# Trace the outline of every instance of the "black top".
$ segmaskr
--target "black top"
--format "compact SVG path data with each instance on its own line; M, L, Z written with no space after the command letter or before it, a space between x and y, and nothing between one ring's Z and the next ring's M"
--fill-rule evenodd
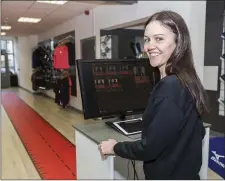
M205 130L203 124L198 115L195 104L190 93L187 88L183 88L179 80L174 74L163 78L155 87L151 95L146 109L143 115L143 123L144 127L142 133L142 139L134 142L120 142L115 145L114 150L115 154L124 158L144 161L144 171L146 179L199 179L199 173L202 162L202 140L205 134Z
M68 62L70 66L76 65L75 64L75 44L70 42L65 43L66 47L67 45L68 51Z

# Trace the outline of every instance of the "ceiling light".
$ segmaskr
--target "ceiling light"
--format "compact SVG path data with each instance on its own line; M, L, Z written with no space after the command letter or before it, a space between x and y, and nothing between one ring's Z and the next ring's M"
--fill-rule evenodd
M37 23L42 20L39 18L34 18L24 17L20 17L18 20L18 22L32 23Z
M36 2L43 3L54 4L58 5L62 5L66 3L68 1L38 1Z
M5 32L1 32L2 37L3 36L7 34Z
M11 28L11 26L1 26L1 30L10 30Z

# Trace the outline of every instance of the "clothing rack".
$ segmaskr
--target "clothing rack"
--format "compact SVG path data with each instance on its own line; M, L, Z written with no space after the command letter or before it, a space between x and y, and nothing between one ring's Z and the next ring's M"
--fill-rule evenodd
M61 101L65 104L62 105L68 105L67 101L70 99L70 95L74 96L78 95L76 93L76 73L71 74L71 70L70 70L72 66L75 66L75 38L74 34L69 34L69 33L66 35L62 35L54 39L53 61L53 65L54 69L53 78L55 86L54 90L55 94L56 102ZM61 73L64 72L66 71L68 75L66 76ZM64 94L65 98L60 97ZM69 94L66 90L69 90ZM66 89L64 90L59 90L61 89ZM67 56L62 56L62 55L66 55ZM66 91L66 93L62 93L64 92ZM68 82L69 79L69 84Z
M75 37L70 35L62 39L57 42L59 44L66 40L73 39L75 39Z
M32 84L32 88L34 91L43 90L48 90L52 89L53 76L53 72L52 57L52 53L50 47L42 44L38 44L40 45L35 46L32 51L32 74L31 78Z
M44 49L43 45L38 45L32 48L32 52L37 49L40 48Z

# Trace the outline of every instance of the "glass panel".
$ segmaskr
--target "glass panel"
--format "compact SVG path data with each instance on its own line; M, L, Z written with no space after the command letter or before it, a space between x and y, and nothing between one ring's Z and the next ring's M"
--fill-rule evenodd
M1 61L5 61L5 56L3 55L1 55Z
M7 53L13 53L13 44L12 40L7 40Z
M6 40L1 40L1 50L6 50Z
M5 56L3 55L1 55L1 73L5 73L6 72L5 65Z
M5 56L3 55L1 55L1 67L5 67Z
M8 54L8 63L9 67L14 67L14 58L12 54Z

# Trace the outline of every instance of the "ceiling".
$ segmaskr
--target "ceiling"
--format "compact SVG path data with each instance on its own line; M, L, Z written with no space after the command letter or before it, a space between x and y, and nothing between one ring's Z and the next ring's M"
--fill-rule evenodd
M82 14L85 10L89 10L94 8L99 5L105 3L104 1L77 1L79 2L74 1L70 1L62 5L58 5L43 3L39 3L35 1L2 1L1 8L2 9L1 16L1 22L3 26L5 20L8 25L12 26L12 29L5 31L7 36L17 36L42 33L54 27L59 24L60 24L73 17ZM16 21L22 16L24 17L41 18L43 19L40 22L35 24L25 23L20 23Z

